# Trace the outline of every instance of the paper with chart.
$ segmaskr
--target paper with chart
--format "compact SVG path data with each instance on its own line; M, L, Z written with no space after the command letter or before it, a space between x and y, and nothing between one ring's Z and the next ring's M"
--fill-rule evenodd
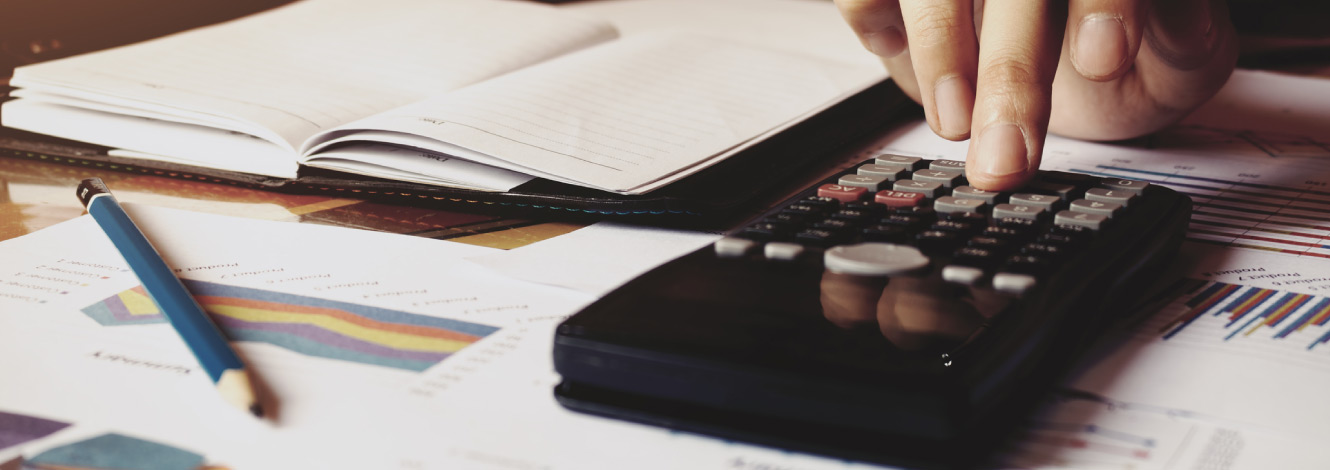
M1125 330L1116 332L1069 381L1044 414L1032 422L1024 439L1015 442L1006 461L1028 467L1100 465L1122 468L1305 468L1330 457L1316 442L1330 436L1330 410L1321 403L1330 381L1330 212L1330 82L1239 71L1215 100L1175 127L1136 141L1113 145L1049 137L1042 168L1138 179L1172 188L1193 198L1193 216L1178 269L1182 279L1157 300L1154 311L1139 313ZM967 144L942 141L921 124L891 135L872 150L964 159Z
M334 468L434 469L583 468L780 468L825 469L860 468L852 463L743 445L568 412L556 404L551 389L557 382L550 355L555 324L593 299L591 295L504 278L463 259L495 254L499 250L420 238L301 224L261 221L127 205L131 213L277 399L276 423L261 423L223 403L173 330L165 323L93 221L87 216L0 244L0 357L0 444L0 468L18 460L37 468L135 468L147 461L249 469Z

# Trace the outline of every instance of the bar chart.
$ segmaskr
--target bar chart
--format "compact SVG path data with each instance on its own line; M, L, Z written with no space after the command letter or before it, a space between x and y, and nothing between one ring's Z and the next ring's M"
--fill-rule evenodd
M1218 282L1190 279L1183 279L1170 288L1171 293L1178 296L1169 307L1147 323L1153 323L1144 330L1167 341L1201 342L1236 345L1245 343L1272 353L1296 349L1306 352L1330 352L1330 326L1330 297L1320 296Z
M1131 178L1165 186L1191 197L1193 201L1193 213L1188 237L1190 241L1240 248L1254 249L1303 256L1330 258L1330 190L1321 190L1312 185L1298 187L1273 185L1245 181L1241 178L1216 178L1110 165L1096 165L1091 168L1074 168L1073 171L1099 175Z

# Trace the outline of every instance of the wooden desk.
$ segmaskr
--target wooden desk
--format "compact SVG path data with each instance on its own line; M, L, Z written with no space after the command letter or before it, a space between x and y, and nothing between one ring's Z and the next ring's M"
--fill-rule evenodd
M105 180L122 202L148 204L194 211L272 220L330 225L413 235L503 249L515 248L576 230L585 224L546 222L382 204L353 199L342 199L319 196L282 194L231 186L161 177L102 171L61 164L0 157L0 241L20 236L80 216L84 211L74 195L74 189L83 178L99 177Z

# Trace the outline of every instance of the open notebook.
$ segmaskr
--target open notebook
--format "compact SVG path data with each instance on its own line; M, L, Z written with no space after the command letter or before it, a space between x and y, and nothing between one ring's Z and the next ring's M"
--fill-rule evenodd
M881 71L710 37L652 33L620 38L610 23L539 4L486 0L305 0L246 18L129 46L18 68L13 78L14 99L3 104L0 114L4 127L104 146L109 156L288 181L329 170L408 184L476 192L512 192L539 179L619 195L644 195L707 168L882 81Z

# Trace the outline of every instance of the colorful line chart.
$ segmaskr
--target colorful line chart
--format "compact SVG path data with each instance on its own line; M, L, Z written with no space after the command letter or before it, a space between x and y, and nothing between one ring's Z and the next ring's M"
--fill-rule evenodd
M495 327L349 303L199 281L185 281L186 286L218 325L232 341L262 342L281 347L304 355L419 372L425 370L496 331ZM105 327L167 322L141 288L135 287L83 308L82 312Z
M1218 282L1189 279L1183 279L1170 288L1171 295L1182 294L1151 329L1165 341L1175 340L1186 334L1200 334L1223 343L1235 343L1243 341L1257 341L1280 344L1283 350L1293 345L1305 351L1330 350L1330 346L1321 346L1330 341L1330 297L1319 296Z
M1255 183L1236 179L1213 178L1108 165L1096 165L1093 169L1077 168L1072 171L1107 176L1127 177L1166 186L1192 198L1193 210L1188 239L1195 242L1313 257L1330 258L1330 191Z

